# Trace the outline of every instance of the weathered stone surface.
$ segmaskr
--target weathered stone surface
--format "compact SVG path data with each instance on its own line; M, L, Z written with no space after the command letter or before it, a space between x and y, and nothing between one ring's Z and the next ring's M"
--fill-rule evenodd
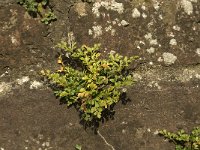
M196 0L171 0L167 1L159 0L104 0L97 0L91 3L83 2L80 0L69 0L62 1L52 0L50 4L59 19L48 26L41 24L39 18L32 18L26 14L24 8L14 4L16 1L9 0L0 2L0 120L0 149L5 150L10 149L14 150L29 149L35 150L42 149L69 150L73 149L76 144L82 145L83 149L92 150L106 150L112 147L117 150L172 150L174 146L156 135L159 129L167 129L173 131L180 129L190 130L194 127L200 124L200 50L200 22L199 18L200 10L200 1ZM75 39L78 45L86 44L91 46L95 43L101 43L102 47L101 52L105 55L112 50L128 56L137 55L141 57L132 67L134 70L133 75L137 83L132 87L128 88L127 96L132 100L125 105L117 104L115 108L116 112L114 120L110 120L100 125L99 134L95 135L92 131L83 129L83 126L79 124L79 119L78 114L74 108L69 109L64 105L59 105L59 100L55 98L52 91L43 83L39 74L40 70L44 68L55 69L56 65L56 58L57 53L54 47L61 39L70 41Z
M55 54L51 47L50 39L45 38L46 34L46 27L40 23L39 19L34 19L29 16L24 10L21 6L14 4L13 5L9 5L3 9L0 10L0 26L1 24L0 33L0 41L1 45L0 50L0 71L1 77L8 76L11 78L21 77L22 75L33 74L39 74L35 71L40 69L44 66L51 65L47 63L55 57L51 54Z
M4 1L0 1L0 6L5 7L7 5L11 4L16 3L16 0L2 0Z
M199 46L200 37L198 35L200 34L199 27L199 1L191 2L187 0L180 1L180 2L171 0L164 2L160 1L149 3L144 2L137 4L126 1L114 1L98 2L91 4L83 4L88 6L84 8L85 15L81 16L77 11L77 5L71 9L69 17L71 25L71 29L74 33L77 40L81 43L102 43L103 51L117 50L125 55L131 55L136 54L142 57L147 63L151 61L156 65L164 65L167 63L158 60L160 56L162 58L164 53L170 53L177 57L177 60L174 65L184 66L192 64L198 64L200 60L195 51ZM126 26L121 25L124 21L128 23ZM186 6L185 2L190 4L190 6ZM149 53L149 48L152 51ZM191 7L193 8L186 8Z

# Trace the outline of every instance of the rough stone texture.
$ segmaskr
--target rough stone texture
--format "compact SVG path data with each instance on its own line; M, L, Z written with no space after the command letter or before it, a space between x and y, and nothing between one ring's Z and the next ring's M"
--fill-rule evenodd
M36 72L40 69L45 66L49 66L51 61L55 57L51 55L56 53L51 48L51 40L46 38L47 34L46 27L40 23L39 19L34 19L29 16L24 10L21 6L14 4L6 7L0 10L0 16L1 20L0 25L1 25L0 32L0 40L1 44L0 57L0 73L2 77L6 76L12 78L20 77L23 75L29 75L39 74Z
M168 52L174 54L178 60L174 65L180 65L184 66L192 64L198 64L200 60L198 55L196 55L195 51L199 44L200 39L199 34L199 10L199 2L193 2L193 14L189 15L181 9L180 4L176 1L158 2L160 7L158 8L152 4L147 3L137 6L137 9L133 6L128 2L119 1L118 4L123 4L123 13L118 13L115 11L107 10L106 6L102 5L98 12L98 18L92 10L96 7L95 3L90 5L86 11L88 15L79 18L77 12L72 8L70 16L71 30L74 31L77 40L86 43L102 43L103 49L111 50L115 50L124 54L129 55L136 54L140 56L145 60L145 62L153 61L155 65L164 65L165 63L156 61L158 58L162 56L164 52ZM155 48L155 53L149 55L145 52L151 47ZM125 27L120 24L121 20L127 21L129 24ZM146 18L140 16L138 12L147 16ZM132 17L134 12L136 12L137 17ZM151 34L150 38L144 36ZM107 31L106 29L109 27L111 30ZM142 6L145 6L145 9L142 9ZM177 30L176 26L181 28ZM173 11L170 10L173 8ZM89 31L93 30L93 32Z
M129 88L127 94L131 101L126 105L118 104L115 108L116 112L114 120L110 120L101 125L99 130L109 144L110 144L117 150L169 150L173 149L173 145L165 141L160 137L155 134L158 129L167 129L173 131L183 128L188 131L200 124L200 46L200 1L196 0L171 0L167 1L161 0L107 0L103 1L99 0L95 2L91 3L70 0L60 1L52 0L50 4L58 18L58 20L50 25L46 26L40 23L39 18L31 18L22 7L15 4L15 1L0 1L0 115L0 150L17 150L28 149L35 150L42 149L69 150L73 149L76 144L82 145L83 149L92 150L106 150L110 148L100 136L95 134L89 130L85 130L79 123L79 119L78 114L74 108L68 108L64 105L59 105L59 100L55 98L52 91L42 82L39 71L44 68L55 69L57 53L54 48L55 44L61 40L73 40L73 37L79 46L83 44L90 45L101 42L102 46L101 52L105 54L115 51L128 56L135 55L139 55L140 59L133 65L134 71L133 75L137 82L134 86Z

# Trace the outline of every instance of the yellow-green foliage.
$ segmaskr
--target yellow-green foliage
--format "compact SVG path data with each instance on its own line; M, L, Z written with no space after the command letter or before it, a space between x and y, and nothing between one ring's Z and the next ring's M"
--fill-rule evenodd
M67 106L74 105L78 106L78 110L80 111L82 119L85 121L91 121L96 118L97 120L102 118L102 114L104 110L110 110L111 106L119 101L122 88L128 85L132 85L134 81L131 75L127 75L126 69L129 65L136 57L124 57L118 54L112 54L110 53L107 59L100 58L101 54L98 52L100 45L96 44L94 47L89 47L84 45L80 48L76 48L76 45L68 46L66 42L62 42L58 44L59 48L65 51L65 54L61 55L58 59L58 63L61 68L54 73L48 70L42 72L50 81L57 85L58 88L55 91L56 96L66 100ZM81 68L78 69L64 62L70 59L81 63Z
M192 130L191 134L186 134L184 130L181 130L176 133L172 133L165 130L163 130L159 132L160 134L161 135L173 142L176 146L175 150L200 150L200 127L197 127Z
M51 22L56 20L57 18L50 8L49 6L48 8L49 2L49 0L17 0L17 3L23 6L31 16L35 17L39 15L42 19L41 20L42 23L46 24L50 24Z
M49 0L37 0L39 1L35 0L17 0L17 4L18 3L24 7L25 7L25 8L28 12L28 13L37 15L37 13L41 13L44 7L46 7L49 2Z

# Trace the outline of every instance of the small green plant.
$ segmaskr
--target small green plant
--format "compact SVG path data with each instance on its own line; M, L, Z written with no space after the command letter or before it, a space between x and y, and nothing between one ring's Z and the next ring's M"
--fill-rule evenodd
M54 13L50 12L48 12L48 14L47 12L41 20L41 22L47 25L50 24L51 21L55 21L57 19Z
M168 139L174 143L176 147L174 148L177 150L200 150L200 127L197 127L192 130L191 134L186 134L184 130L181 130L176 133L172 133L165 130L162 130L158 133L162 136L163 136Z
M82 150L82 146L78 144L76 144L75 149L78 150Z
M49 0L17 0L17 3L23 6L31 16L36 17L39 15L42 18L41 21L42 22L46 24L50 24L49 23L56 20L56 16L55 15L50 8L47 9L49 2Z
M118 54L114 54L110 53L107 59L101 58L101 54L99 52L100 45L96 44L92 48L84 45L80 48L76 48L76 44L72 44L70 47L66 42L62 42L57 45L60 49L64 50L64 54L60 55L58 59L58 63L61 68L54 73L48 70L42 71L42 74L48 78L57 88L54 88L56 96L60 97L60 98L65 100L68 106L74 105L78 109L80 113L81 119L86 122L90 122L96 120L101 120L105 111L111 111L113 105L117 103L120 99L120 96L125 86L132 85L134 81L132 77L128 72L127 68L132 61L136 59L136 57L124 57Z
M49 0L38 0L40 1L34 0L18 0L18 2L17 0L18 4L22 5L27 10L29 14L32 14L37 15L37 14L42 12L45 7L46 7L49 2Z

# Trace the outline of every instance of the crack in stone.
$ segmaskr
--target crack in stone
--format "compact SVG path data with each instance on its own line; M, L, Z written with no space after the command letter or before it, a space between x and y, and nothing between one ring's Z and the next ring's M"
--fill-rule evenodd
M107 146L108 146L113 150L114 150L116 149L112 146L114 145L109 144L105 138L99 131L99 129L97 132L98 134L103 140Z

